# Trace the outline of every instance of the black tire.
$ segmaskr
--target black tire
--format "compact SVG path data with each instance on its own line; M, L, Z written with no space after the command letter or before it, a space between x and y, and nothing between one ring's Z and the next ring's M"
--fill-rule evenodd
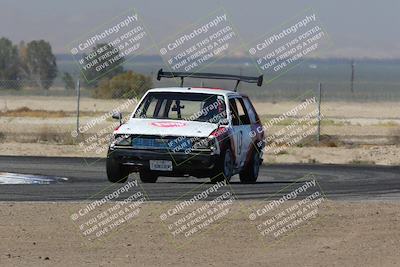
M139 172L139 176L141 181L144 183L156 183L156 182L158 178L158 176L153 173L152 173L148 171L141 171L143 172Z
M259 156L259 153L255 152L253 152L252 158L247 165L239 174L240 179L241 183L256 183L258 177L260 164L261 164L261 160Z
M233 161L232 154L230 150L231 149L226 149L225 151L218 161L214 171L213 173L213 177L209 177L212 183L221 182L225 180L229 182L232 176L233 172Z
M108 157L106 161L106 168L108 180L113 183L124 183L127 181L129 174L129 170L111 157Z

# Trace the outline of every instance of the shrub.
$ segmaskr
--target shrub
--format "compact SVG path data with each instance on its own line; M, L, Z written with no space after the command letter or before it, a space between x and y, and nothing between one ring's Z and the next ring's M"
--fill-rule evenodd
M110 99L123 98L131 98L142 95L145 92L152 86L152 82L151 77L129 71L124 73L117 75L110 79L104 79L100 81L98 87L94 91L93 96L96 98Z

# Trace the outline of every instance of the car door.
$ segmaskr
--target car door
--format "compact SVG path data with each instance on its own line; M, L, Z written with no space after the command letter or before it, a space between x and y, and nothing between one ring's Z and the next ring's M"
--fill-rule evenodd
M232 151L234 155L235 159L235 167L241 167L244 165L248 149L250 145L251 139L249 135L251 128L250 121L242 99L239 97L233 97L229 99L230 110L232 125L232 130L234 146L234 151Z
M250 134L251 130L251 123L249 115L244 103L243 98L242 99L241 97L236 99L236 104L238 109L238 113L240 122L241 147L240 156L240 162L239 167L243 167L246 161L246 158L250 149L252 139Z
M241 136L240 121L238 116L238 112L235 98L231 97L233 98L229 98L229 112L231 120L232 128L232 133L233 147L231 148L233 156L235 160L234 164L235 168L239 166L240 162L241 144Z

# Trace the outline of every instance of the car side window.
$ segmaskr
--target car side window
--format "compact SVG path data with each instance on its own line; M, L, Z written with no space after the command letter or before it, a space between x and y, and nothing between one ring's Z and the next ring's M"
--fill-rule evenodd
M236 98L231 98L229 101L230 105L232 120L233 125L245 125L250 124L250 120L242 99Z
M242 98L236 98L236 103L238 111L238 114L241 126L242 125L246 125L250 124L250 120L246 109Z
M250 122L253 124L257 122L258 120L256 113L253 106L248 98L244 97L246 98L243 98L243 101L245 105L246 109L250 119Z
M230 98L229 100L230 112L232 123L234 126L239 125L240 125L240 121L238 115L238 111L235 99L234 98Z

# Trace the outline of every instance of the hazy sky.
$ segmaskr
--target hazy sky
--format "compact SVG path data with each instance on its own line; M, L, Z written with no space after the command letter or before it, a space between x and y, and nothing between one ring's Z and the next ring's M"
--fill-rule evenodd
M400 58L400 0L386 0L382 1L368 0L307 1L301 0L260 1L250 0L201 0L195 1L173 0L162 1L148 0L94 0L90 1L84 0L0 0L0 36L5 36L16 42L23 40L43 39L48 40L52 45L55 53L68 53L66 48L67 44L128 9L134 7L142 18L155 40L159 42L178 32L182 28L202 18L219 7L224 6L244 40L250 40L257 39L309 7L313 7L330 36L333 44L329 50L324 52L323 56L394 58Z

